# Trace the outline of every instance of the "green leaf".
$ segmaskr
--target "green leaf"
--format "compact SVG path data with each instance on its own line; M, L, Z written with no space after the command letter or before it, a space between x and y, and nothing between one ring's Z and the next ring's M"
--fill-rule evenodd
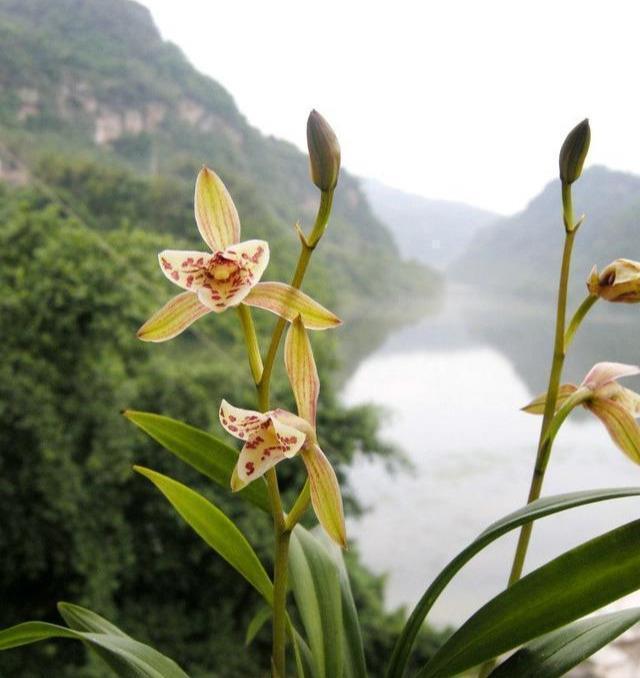
M127 410L123 414L138 427L179 458L230 492L231 476L239 455L234 448L206 432L169 417L151 413ZM266 512L271 511L265 482L261 477L236 494L243 497Z
M99 615L85 608L68 603L60 602L57 606L61 615L69 627L75 631L100 633L124 637L130 637L117 627ZM85 643L89 648L101 657L104 662L121 678L135 678L138 674L119 656L101 647Z
M519 650L499 666L490 674L492 678L535 678L541 676L548 678L556 678L562 676L572 668L576 666L623 633L640 620L640 607L581 620L537 639Z
M428 613L440 594L461 568L489 544L508 532L534 520L582 505L613 499L640 495L640 488L611 488L578 492L542 498L535 501L495 522L488 528L473 542L456 556L439 574L425 592L408 619L395 645L386 674L386 678L402 678L412 647Z
M268 620L272 617L272 609L270 606L262 605L258 610L251 620L247 628L245 640L245 646L249 646L252 642L257 634Z
M579 618L627 594L640 588L640 519L611 531L571 550L532 572L484 605L452 635L418 674L420 678L453 676Z
M135 470L149 479L161 491L183 519L189 524L202 539L231 565L271 604L273 595L272 583L255 552L243 534L231 520L216 506L196 492L175 480L146 468L135 466Z
M340 574L336 563L321 544L304 528L297 526L292 533L289 556L291 583L296 603L306 634L313 660L315 678L339 678L343 675L344 655L344 637L341 631L343 617L340 586Z
M0 631L0 651L55 638L65 638L79 640L97 649L107 652L127 667L127 676L135 676L139 678L188 678L187 674L172 660L150 647L121 634L91 633L81 632L58 625L42 622L28 622Z
M346 567L340 550L334 547L339 571L342 608L342 616L345 639L345 658L344 662L345 670L345 678L367 678L367 671L361 629Z

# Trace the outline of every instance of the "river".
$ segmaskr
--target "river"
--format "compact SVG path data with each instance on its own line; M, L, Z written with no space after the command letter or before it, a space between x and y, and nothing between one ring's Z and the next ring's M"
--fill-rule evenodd
M541 418L520 412L519 408L545 389L552 338L552 304L512 302L498 297L484 297L470 290L454 288L448 290L440 311L418 323L390 335L381 347L361 362L344 387L343 398L347 404L374 403L384 409L383 437L397 444L411 463L411 468L390 473L383 463L358 459L349 474L358 499L369 509L363 517L349 521L349 533L367 564L377 573L387 573L387 607L412 606L441 568L491 522L521 506L526 498ZM545 483L545 495L591 488L640 485L640 469L614 447L601 423L584 410L571 415L558 436ZM640 307L607 308L595 306L577 338L567 362L567 381L579 382L591 365L602 360L640 362L637 338L640 325ZM621 499L552 516L535 524L527 567L536 566L586 540L640 515L640 499ZM474 559L454 580L433 609L429 619L437 625L457 624L504 587L515 543L515 533L502 538ZM624 384L640 391L640 378L628 378Z

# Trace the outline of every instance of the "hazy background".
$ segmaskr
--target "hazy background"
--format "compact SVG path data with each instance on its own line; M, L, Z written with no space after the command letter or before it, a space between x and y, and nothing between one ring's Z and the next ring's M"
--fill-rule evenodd
M640 149L635 3L539 3L475 2L426 3L328 2L228 3L109 0L0 0L0 514L0 627L31 618L58 621L54 602L64 599L87 605L179 660L193 677L250 675L257 665L268 665L269 635L266 626L250 648L234 654L259 603L231 569L208 551L152 490L131 473L132 463L146 464L194 486L236 519L268 566L272 527L135 431L119 414L126 407L164 413L221 435L214 405L220 397L253 408L253 391L235 314L207 317L179 338L164 345L141 344L134 336L139 325L175 291L157 268L156 252L167 247L201 248L193 219L193 181L204 162L221 174L239 208L244 236L269 239L273 256L265 278L288 280L298 255L293 223L312 224L319 194L309 181L304 132L309 109L320 109L339 133L344 163L330 226L309 270L304 289L343 317L341 329L311 337L323 380L319 426L322 446L338 470L346 500L351 548L346 556L364 629L370 674L380 675L405 614L443 565L489 523L525 501L539 422L518 409L546 385L562 237L556 156L566 133L584 117L590 117L594 138L584 174L575 187L575 209L588 215L577 238L570 291L571 308L583 299L588 271L620 256L640 260ZM549 471L546 492L638 483L640 470L614 448L599 423L579 412L560 433ZM458 623L504 585L514 544L504 538L469 566L439 603L417 647L415 663L424 662L441 638L441 629ZM567 360L566 380L577 382L596 361L638 362L639 309L595 305ZM638 501L626 500L546 520L535 529L529 566L537 564L637 514ZM104 669L80 648L51 644L0 655L0 675L37 676L104 677ZM301 466L291 463L279 472L286 502L291 500L304 480ZM280 362L273 387L274 403L294 407ZM268 313L256 313L259 336L266 342L274 322Z

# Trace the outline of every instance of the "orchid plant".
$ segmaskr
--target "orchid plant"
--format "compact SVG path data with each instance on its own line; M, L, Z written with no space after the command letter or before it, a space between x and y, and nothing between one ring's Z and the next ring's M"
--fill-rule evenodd
M341 551L347 544L341 491L332 464L321 448L317 422L320 381L309 332L339 326L340 318L300 290L311 258L327 227L340 170L340 147L332 128L313 110L307 124L311 179L321 193L316 221L309 233L296 226L301 251L290 283L261 281L269 262L269 244L263 240L241 241L240 218L224 183L213 170L204 167L195 180L195 223L210 252L166 250L159 254L160 270L169 280L183 290L144 323L137 334L142 341L161 342L175 338L201 317L235 308L242 328L257 398L239 408L220 397L218 414L222 428L242 445L240 450L210 433L158 414L127 410L125 416L173 454L209 478L217 486L270 515L273 525L273 570L270 576L245 535L216 505L179 481L147 468L134 468L156 486L184 521L255 589L266 605L249 626L249 638L270 618L272 632L271 675L275 678L365 678L367 671L360 625ZM602 421L616 446L633 462L640 463L640 395L620 385L618 379L640 374L640 366L608 362L596 363L579 385L561 383L565 357L580 326L598 299L627 303L640 302L640 263L622 258L589 275L586 298L567 323L566 312L572 248L583 218L574 219L571 186L579 179L591 139L586 119L570 132L561 148L559 165L565 239L559 283L553 358L546 391L522 409L543 416L529 495L525 506L496 521L450 561L427 588L406 621L388 663L386 678L401 678L408 672L413 645L433 605L458 571L486 546L509 531L521 530L507 588L471 615L414 675L420 678L441 678L469 672L498 677L561 676L640 620L640 608L593 616L589 614L640 587L640 520L636 520L582 544L522 576L534 520L587 504L640 495L640 487L600 489L539 498L557 432L576 406L584 406ZM183 678L188 675L173 660L132 638L93 611L62 602L58 607L66 626L32 621L0 631L0 650L53 638L77 639L98 653L117 674L124 677ZM270 381L285 330L284 364L297 410L296 414L271 404ZM291 507L284 507L277 474L279 463L300 457L307 477ZM262 352L252 316L256 308L277 315L267 350ZM326 539L302 527L300 521L311 504Z

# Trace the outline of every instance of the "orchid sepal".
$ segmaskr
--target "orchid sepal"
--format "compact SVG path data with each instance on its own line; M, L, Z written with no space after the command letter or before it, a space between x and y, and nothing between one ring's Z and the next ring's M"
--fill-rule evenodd
M291 322L300 315L306 329L323 330L335 327L341 324L341 320L333 313L301 291L287 284L278 282L260 282L255 285L243 301L248 305L267 310Z

